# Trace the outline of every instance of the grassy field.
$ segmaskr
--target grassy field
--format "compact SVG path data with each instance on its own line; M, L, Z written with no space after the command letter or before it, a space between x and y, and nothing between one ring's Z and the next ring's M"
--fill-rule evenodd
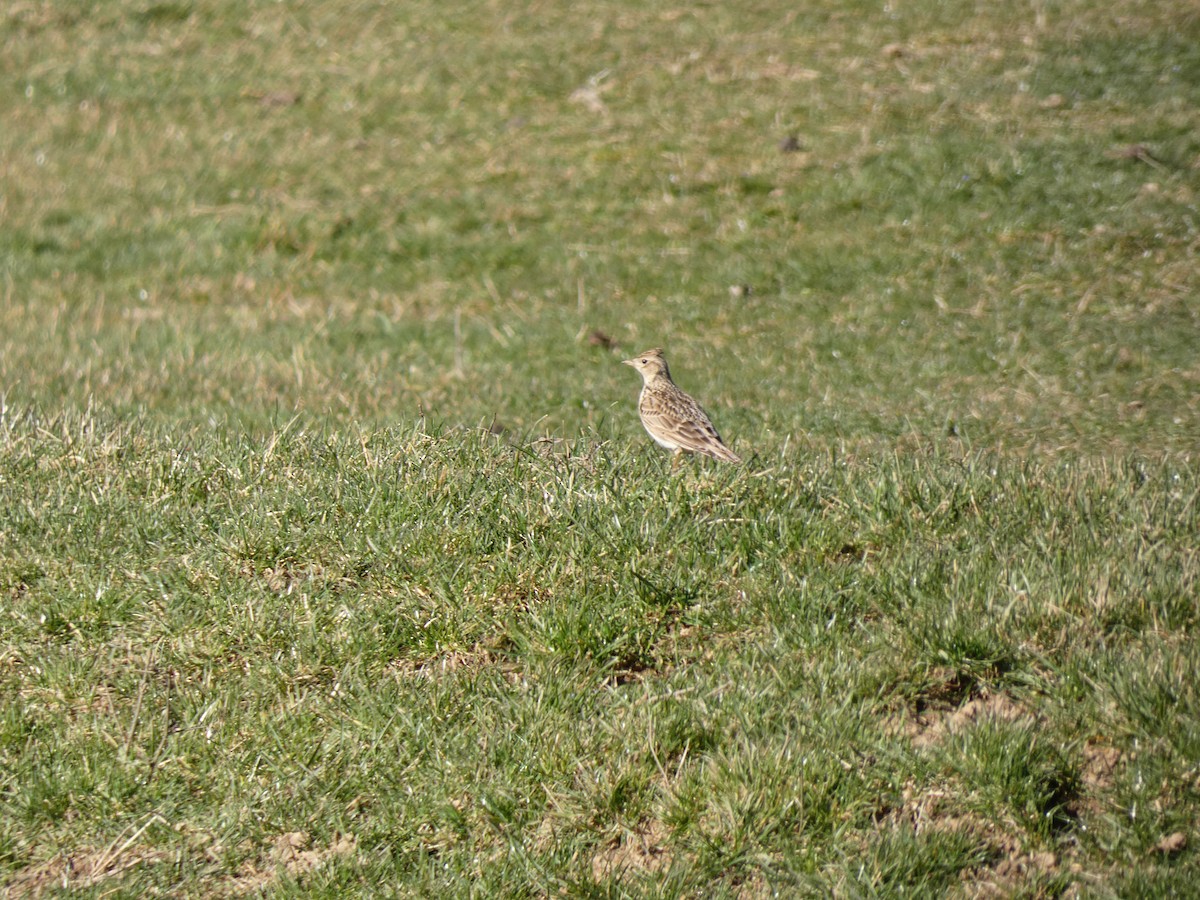
M0 9L0 883L11 896L897 897L1173 897L1200 883L1200 459L1200 13L1191 2L882 3L436 3L15 0ZM745 467L689 459L675 471L636 422L637 377L619 359L664 345L678 383L699 397Z

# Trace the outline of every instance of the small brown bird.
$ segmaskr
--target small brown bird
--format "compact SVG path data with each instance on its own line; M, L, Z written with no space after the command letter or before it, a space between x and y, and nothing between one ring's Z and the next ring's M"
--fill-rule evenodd
M725 445L709 418L697 401L677 387L671 379L663 349L654 348L622 362L638 370L644 380L638 406L641 422L654 441L663 447L674 452L676 463L682 451L699 453L720 460L739 464L742 460Z

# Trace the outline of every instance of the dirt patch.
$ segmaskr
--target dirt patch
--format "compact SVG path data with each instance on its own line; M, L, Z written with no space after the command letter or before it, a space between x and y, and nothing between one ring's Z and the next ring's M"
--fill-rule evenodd
M1153 848L1155 852L1168 856L1173 856L1179 853L1185 849L1188 842L1187 835L1183 832L1175 832L1161 839Z
M62 853L47 861L18 870L6 886L8 898L34 898L61 891L86 889L111 879L118 879L126 873L140 866L153 865L171 858L169 851L139 846L135 842L127 845L114 844L103 850L86 849Z
M592 857L592 877L598 882L612 878L620 878L630 872L658 872L670 866L671 856L667 850L668 830L662 823L655 821L641 822L636 829L602 845Z
M1083 750L1084 763L1081 775L1082 784L1090 790L1106 790L1113 786L1116 771L1124 760L1125 754L1117 748L1104 744L1088 741Z
M351 835L335 835L333 840L326 848L312 848L309 836L304 832L291 832L276 837L272 843L269 857L276 867L283 866L289 875L297 876L319 867L330 858L352 854L356 848L356 839Z
M761 873L756 872L734 886L738 900L764 900L780 896L778 892L765 878Z
M1017 823L1006 819L994 820L963 810L954 800L962 796L962 790L954 785L922 789L911 783L904 789L898 808L884 810L879 820L898 827L970 834L989 850L990 862L964 873L957 895L974 898L998 898L1020 895L1044 882L1045 876L1058 872L1064 864L1054 853L1027 846L1023 830ZM956 707L928 707L903 721L902 731L917 749L933 748L950 736L987 721L1034 724L1040 719L1037 714L1002 692L971 697ZM1095 790L1109 785L1123 755L1114 748L1096 744L1085 749L1084 783Z
M955 801L962 793L953 783L921 789L911 780L902 790L900 805L882 811L876 818L877 823L895 828L910 828L917 834L927 831L969 834L993 850L997 857L1011 857L1020 853L1023 845L1015 823L991 820L959 808Z
M309 586L349 586L353 581L348 574L328 570L319 563L299 564L280 563L274 566L259 567L250 561L243 561L237 572L248 581L261 583L271 593L282 595L291 595L298 587Z
M501 652L501 648L478 643L469 649L450 650L436 655L418 658L406 658L396 659L388 666L389 670L406 679L419 679L432 681L461 672L471 672L491 668L497 669L510 683L518 683L521 677L521 668Z
M1019 854L1001 859L992 867L973 870L963 882L961 895L982 900L996 900L1018 896L1044 896L1033 887L1046 875L1056 872L1060 867L1060 861L1056 854L1047 851Z
M969 699L956 709L928 709L918 713L909 721L905 730L916 748L923 748L936 745L948 734L956 733L977 722L987 720L1013 722L1022 720L1030 722L1035 720L1035 715L1006 695L999 693Z
M933 832L969 835L979 846L986 848L987 863L962 872L960 886L952 895L973 898L1004 898L1023 895L1026 888L1037 884L1045 875L1059 871L1063 863L1054 853L1027 847L1021 828L1008 818L993 819L962 809L955 801L962 793L953 783L922 789L911 781L903 790L899 805L882 810L875 820L882 830L910 829L917 834Z
M356 849L356 839L351 835L335 835L327 847L314 847L306 832L298 831L278 835L270 843L268 852L262 860L245 862L234 878L225 884L219 893L226 896L238 896L261 890L276 881L281 870L294 880L318 868L330 860L339 857L352 855Z
M475 670L484 668L492 664L495 658L491 652L485 648L475 647L469 650L453 650L436 656L414 659L405 658L394 661L389 667L392 671L405 676L431 680L463 670Z
M978 683L977 679L968 674L948 668L940 667L932 670L929 674L929 683L923 690L917 701L917 711L921 712L927 708L946 709L955 708L974 694Z

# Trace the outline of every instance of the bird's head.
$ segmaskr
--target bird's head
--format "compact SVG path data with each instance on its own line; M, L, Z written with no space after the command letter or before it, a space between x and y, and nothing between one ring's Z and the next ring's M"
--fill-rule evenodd
M623 363L635 368L642 376L645 383L660 375L669 376L667 364L662 348L655 348L643 352L630 359L623 360Z

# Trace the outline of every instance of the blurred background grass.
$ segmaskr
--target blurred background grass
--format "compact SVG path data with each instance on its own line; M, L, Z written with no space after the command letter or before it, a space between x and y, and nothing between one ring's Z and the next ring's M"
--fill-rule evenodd
M423 412L448 425L493 421L522 433L573 434L581 428L641 440L632 407L637 381L613 361L652 344L667 347L678 381L701 397L736 445L772 448L791 438L856 445L957 434L975 444L1096 453L1193 449L1198 435L1197 184L1200 179L1200 17L1192 3L832 3L755 5L640 3L241 3L132 1L100 4L9 3L0 21L2 134L0 384L9 404L54 410L94 403L115 413L262 430L299 409L338 422L385 424Z

